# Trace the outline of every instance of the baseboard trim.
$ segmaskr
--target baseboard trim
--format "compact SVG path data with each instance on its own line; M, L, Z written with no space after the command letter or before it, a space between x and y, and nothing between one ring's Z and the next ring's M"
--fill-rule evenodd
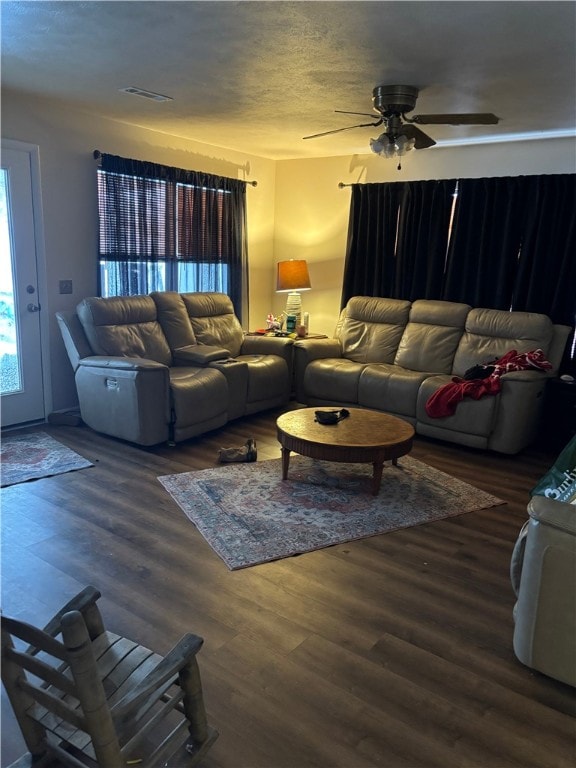
M49 414L47 418L47 422L52 425L79 426L83 423L78 409L66 409L59 411L55 411Z

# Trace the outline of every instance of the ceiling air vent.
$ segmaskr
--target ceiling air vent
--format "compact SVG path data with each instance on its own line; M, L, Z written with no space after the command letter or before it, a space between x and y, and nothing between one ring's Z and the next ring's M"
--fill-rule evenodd
M135 87L127 87L119 89L119 90L126 93L143 97L151 100L158 101L165 101L172 100L172 97L167 96L159 94Z

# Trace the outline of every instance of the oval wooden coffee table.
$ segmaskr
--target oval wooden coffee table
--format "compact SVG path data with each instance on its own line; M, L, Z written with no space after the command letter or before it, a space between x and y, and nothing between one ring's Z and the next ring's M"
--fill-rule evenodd
M277 419L277 434L282 453L282 479L287 480L291 451L311 458L329 461L373 464L372 494L377 496L380 487L384 462L391 460L395 465L400 457L407 454L411 449L415 430L409 423L401 419L376 411L357 408L349 408L349 417L331 425L318 424L315 420L315 410L336 410L332 408L304 408L285 413Z

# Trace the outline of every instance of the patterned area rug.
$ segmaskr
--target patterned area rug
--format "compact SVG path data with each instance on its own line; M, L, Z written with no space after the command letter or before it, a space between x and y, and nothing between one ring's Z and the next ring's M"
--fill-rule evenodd
M0 447L0 474L2 487L8 486L27 481L55 475L93 466L93 464L44 432L35 432L26 434L2 436Z
M330 463L292 455L287 482L281 481L281 463L280 459L246 464L232 464L217 468L158 477L160 482L231 570L238 569L350 541L454 516L505 503L497 498L409 457L403 457L397 466L385 465L380 493L376 498L370 494L372 465Z

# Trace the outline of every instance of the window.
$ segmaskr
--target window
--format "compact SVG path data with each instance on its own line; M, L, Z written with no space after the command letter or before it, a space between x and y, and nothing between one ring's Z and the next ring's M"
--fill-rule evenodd
M147 294L152 291L173 290L181 292L214 291L225 293L231 297L238 317L247 316L247 262L245 236L245 183L232 179L102 154L102 164L98 171L99 239L99 278L100 296Z
M153 291L173 290L181 292L215 291L229 294L229 270L227 264L214 264L195 262L177 263L176 268L169 262L134 261L120 262L108 261L100 259L100 272L101 296L113 296L143 294Z

